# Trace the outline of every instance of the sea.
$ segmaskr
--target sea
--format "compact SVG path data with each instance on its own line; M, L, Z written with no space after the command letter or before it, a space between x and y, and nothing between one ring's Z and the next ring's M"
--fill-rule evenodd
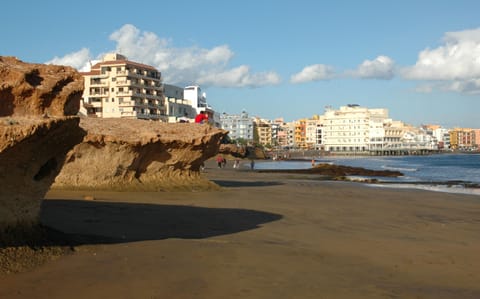
M376 177L380 183L370 185L374 187L407 188L412 188L443 192L471 194L480 195L480 154L456 154L440 154L412 156L334 156L314 157L317 164L322 163L359 167L375 170L390 170L399 171L405 175L397 178ZM304 169L313 167L311 166L311 157L305 160L283 161L256 162L255 169ZM352 177L352 180L358 180L363 178L357 177Z

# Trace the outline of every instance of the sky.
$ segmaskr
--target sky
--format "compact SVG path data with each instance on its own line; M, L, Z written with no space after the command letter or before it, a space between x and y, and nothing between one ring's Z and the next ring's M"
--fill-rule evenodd
M166 1L65 1L52 0L48 1L8 1L2 4L0 23L0 56L15 56L24 62L68 65L84 71L106 53L115 52L125 55L130 60L154 66L162 73L164 83L180 86L199 85L207 95L207 101L215 111L236 114L246 111L249 115L269 119L282 118L291 121L323 114L326 107L338 108L350 104L357 104L366 108L388 108L390 118L414 125L435 124L450 128L457 127L480 128L480 0L461 0L345 1L300 0L292 1L257 0L229 1L213 0L191 1L184 0Z

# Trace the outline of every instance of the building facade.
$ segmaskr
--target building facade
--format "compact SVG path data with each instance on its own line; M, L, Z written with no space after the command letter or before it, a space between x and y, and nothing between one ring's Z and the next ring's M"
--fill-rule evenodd
M233 140L237 140L242 139L247 142L254 142L254 122L253 118L249 117L247 112L244 111L239 115L223 113L220 116L220 127L225 130L229 131L229 137Z
M323 130L323 142L326 150L333 152L368 152L369 150L378 148L383 141L382 126L381 120L388 118L388 111L385 109L370 109L354 105L342 106L339 110L327 109L324 115Z
M90 72L81 72L84 77L85 86L82 101L83 103L81 111L89 116L108 118L129 118L167 121L166 108L162 82L161 73L153 67L127 60L125 56L115 53L111 53L104 56L102 61L92 66Z

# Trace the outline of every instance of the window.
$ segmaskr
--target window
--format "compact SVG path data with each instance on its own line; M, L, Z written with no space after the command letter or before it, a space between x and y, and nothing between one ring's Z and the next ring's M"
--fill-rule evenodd
M114 102L114 98L113 99L112 97L111 102Z

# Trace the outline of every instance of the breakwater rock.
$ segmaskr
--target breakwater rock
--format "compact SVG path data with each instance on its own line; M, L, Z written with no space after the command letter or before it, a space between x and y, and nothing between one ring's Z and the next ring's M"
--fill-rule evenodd
M172 190L186 190L212 188L216 185L205 179L201 178L199 170L204 161L212 157L218 153L221 141L228 132L223 130L204 125L189 123L168 124L159 122L130 119L113 119L81 118L80 126L88 133L82 142L77 145L68 153L66 162L56 179L53 188L61 188L91 190L134 190L149 191Z

